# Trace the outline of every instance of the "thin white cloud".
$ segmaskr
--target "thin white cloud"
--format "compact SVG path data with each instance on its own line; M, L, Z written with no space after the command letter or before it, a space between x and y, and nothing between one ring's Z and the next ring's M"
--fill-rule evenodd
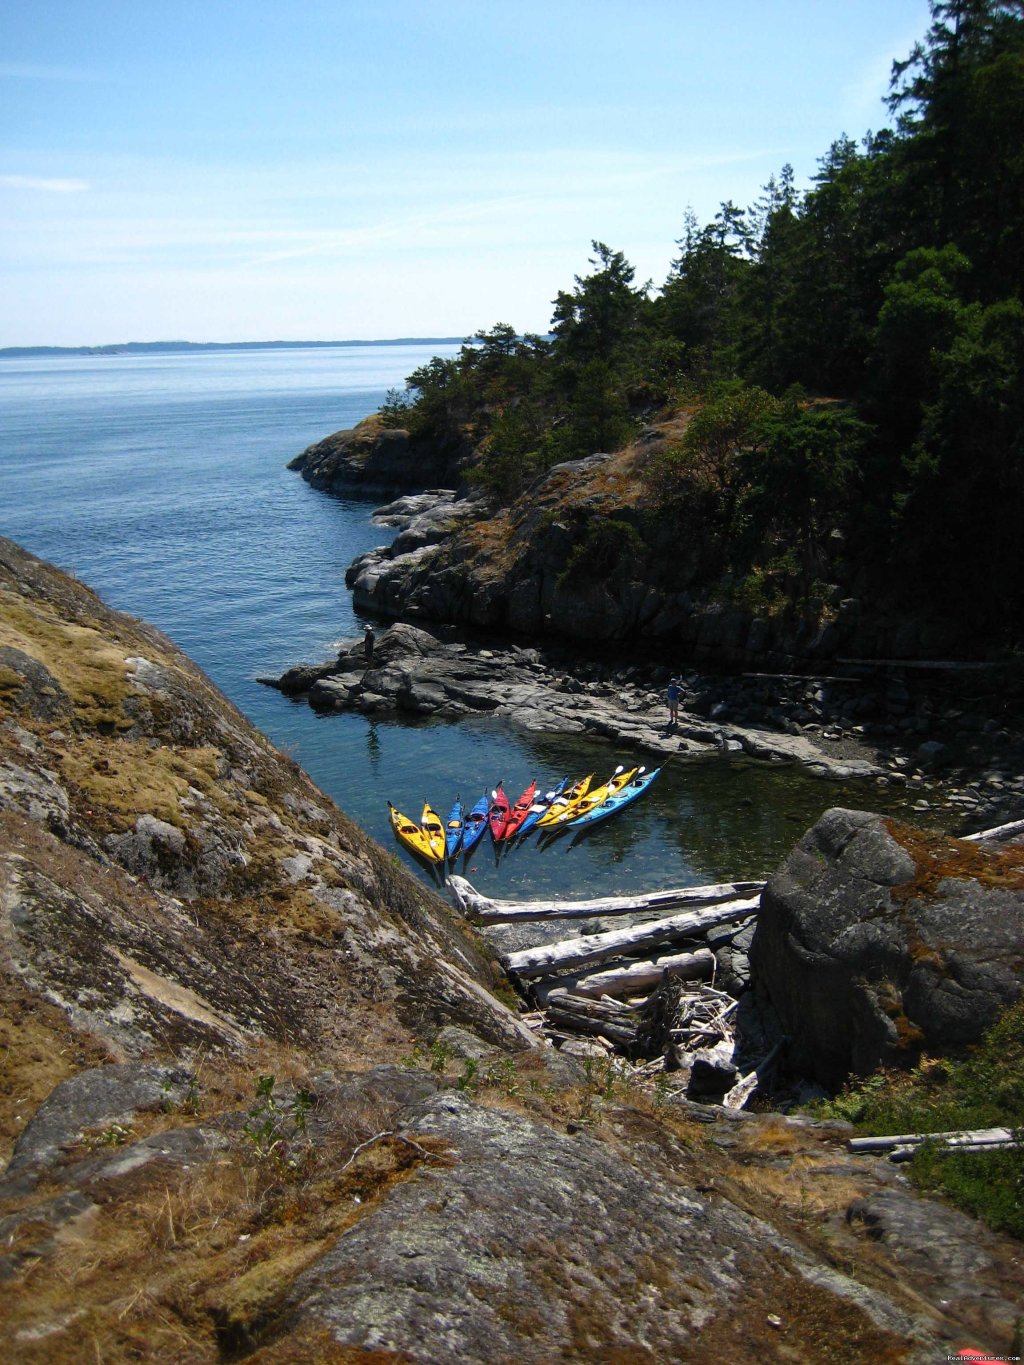
M905 37L892 43L884 52L880 52L862 66L861 70L842 87L842 107L845 115L851 122L846 132L855 137L864 131L864 125L876 128L888 124L891 118L884 104L889 92L894 60L903 60L909 55L920 35L916 29L907 28Z
M0 188L19 189L64 194L87 191L90 187L88 181L72 178L57 178L17 175L0 175Z
M78 68L31 63L0 62L0 79L17 79L68 82L93 82L104 81L109 78L100 73Z

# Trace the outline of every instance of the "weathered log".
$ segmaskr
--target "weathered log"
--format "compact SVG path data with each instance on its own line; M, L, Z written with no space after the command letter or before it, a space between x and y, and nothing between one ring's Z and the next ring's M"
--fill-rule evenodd
M763 881L740 881L578 901L542 900L521 902L491 899L476 891L469 881L453 873L446 882L456 907L462 912L492 923L554 918L589 918L666 910L687 906L694 908L724 902L739 896L752 896L763 888Z
M1024 834L1024 820L1018 820L965 836L966 841L979 842L1002 842Z
M576 995L595 997L606 995L612 997L625 997L640 993L658 985L665 975L676 976L685 979L711 979L715 969L715 958L710 949L702 948L692 952L666 955L651 959L642 959L600 972L559 978L535 983L533 990L538 1001L542 1004L553 990L564 988Z
M627 1006L611 1000L593 1000L573 995L564 990L555 990L549 995L546 1008L549 1019L554 1023L578 1032L602 1035L615 1045L631 1045L636 1035L636 1016Z
M740 1078L722 1099L723 1106L732 1109L742 1109L759 1084L771 1069L779 1052L787 1039L781 1038L771 1049L755 1068Z
M944 1144L938 1149L940 1152L954 1150L958 1152L984 1152L996 1150L1017 1148L1021 1145L1012 1138L1007 1141L986 1141L972 1142L965 1140L961 1142L951 1142ZM889 1149L888 1158L893 1164L912 1160L920 1148L920 1144Z
M756 913L759 905L759 895L752 898L733 900L714 906L615 930L537 946L507 954L500 959L506 970L521 977L542 976L579 968L673 940L697 936L714 926L750 917Z
M1019 1145L1012 1129L1003 1126L978 1130L957 1130L934 1133L918 1133L882 1136L873 1136L850 1139L847 1144L848 1151L858 1153L873 1153L890 1151L898 1149L912 1151L927 1142L939 1142L948 1147L975 1150Z

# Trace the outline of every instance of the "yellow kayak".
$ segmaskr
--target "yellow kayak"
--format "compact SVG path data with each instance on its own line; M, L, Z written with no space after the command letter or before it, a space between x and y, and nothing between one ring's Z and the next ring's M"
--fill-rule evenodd
M543 829L561 821L562 817L575 812L575 808L587 793L593 780L594 774L590 774L574 783L567 791L553 800L549 809L537 823L536 828Z
M627 771L619 768L606 783L595 788L589 786L582 796L548 822L548 827L565 824L587 813L628 783L637 772L637 768Z
M426 835L431 852L431 857L436 861L444 861L446 849L445 830L439 817L428 803L424 803L421 818L421 827Z
M441 844L442 854L435 854L433 840L426 830L402 814L389 801L388 805L392 825L399 840L416 855L430 862L440 861L443 856L444 843L442 834Z

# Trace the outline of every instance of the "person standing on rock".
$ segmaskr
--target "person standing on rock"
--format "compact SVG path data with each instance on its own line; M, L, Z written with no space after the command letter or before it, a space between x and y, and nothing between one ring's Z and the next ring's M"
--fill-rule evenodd
M678 724L678 708L681 695L681 685L678 677L672 677L667 688L667 698L669 713L669 725Z
M364 634L363 649L365 662L368 668L373 666L375 642L375 635L371 625L367 623L364 628Z

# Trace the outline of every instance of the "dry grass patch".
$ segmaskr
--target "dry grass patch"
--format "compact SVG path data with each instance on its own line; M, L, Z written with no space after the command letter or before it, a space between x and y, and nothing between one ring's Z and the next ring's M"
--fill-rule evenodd
M796 1156L787 1166L741 1165L731 1170L731 1177L753 1197L782 1211L797 1222L822 1221L833 1215L844 1214L849 1205L864 1194L864 1182L851 1175L830 1169L830 1161L808 1154Z
M84 1067L101 1065L112 1060L109 1048L99 1040L72 1028L65 1012L32 993L5 963L0 969L0 1145L0 1161L8 1161L15 1141L38 1107L55 1086Z
M127 699L140 694L130 681L123 649L112 639L113 631L109 625L101 629L56 619L43 603L30 603L9 591L0 592L0 642L15 647L43 664L72 699L79 719L90 728L127 729L132 724L123 707Z
M33 1262L6 1288L8 1332L17 1344L19 1361L80 1362L83 1341L97 1360L161 1359L210 1363L253 1348L278 1328L277 1315L296 1277L332 1245L338 1236L426 1163L446 1160L444 1144L428 1136L409 1141L373 1128L383 1117L373 1106L342 1115L299 1168L290 1169L260 1150L244 1131L235 1134L229 1153L185 1170L149 1166L111 1187L96 1190L101 1202L79 1236L72 1229L54 1255Z
M502 512L489 519L471 523L460 533L457 544L465 553L465 558L474 560L474 572L481 577L502 578L514 565L519 554L514 545L513 525L507 512Z
M183 820L179 803L192 787L212 796L220 759L218 751L211 748L170 748L144 739L115 741L93 736L78 738L58 759L63 776L90 804L94 820L108 832L121 832L133 826L139 813L149 813L170 824L181 827Z

